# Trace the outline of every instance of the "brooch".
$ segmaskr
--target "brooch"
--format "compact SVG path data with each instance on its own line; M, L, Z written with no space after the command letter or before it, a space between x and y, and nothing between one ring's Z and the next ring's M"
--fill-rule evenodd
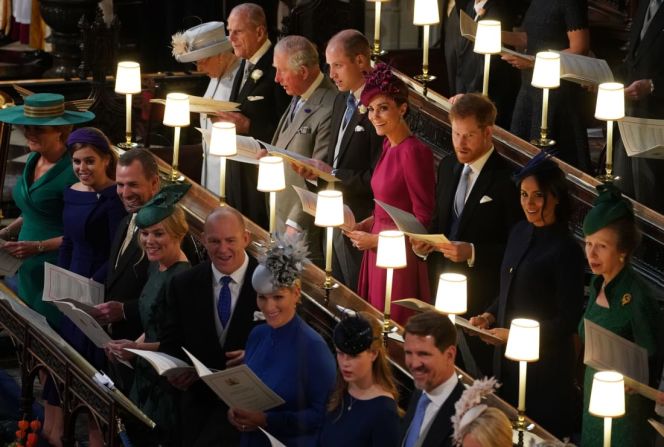
M624 306L630 303L632 298L632 297L630 293L625 293L622 297L621 301L621 305Z

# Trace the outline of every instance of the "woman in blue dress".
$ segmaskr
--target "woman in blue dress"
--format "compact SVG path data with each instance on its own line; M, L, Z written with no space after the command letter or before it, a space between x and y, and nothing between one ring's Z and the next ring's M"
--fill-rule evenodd
M265 384L285 401L282 405L265 411L250 411L239 408L231 408L228 413L229 421L242 432L241 443L243 447L271 446L269 440L259 431L260 426L289 447L316 447L320 429L325 417L325 409L330 393L334 387L335 375L334 358L322 337L297 315L296 309L301 293L300 275L306 261L307 249L302 238L281 239L278 234L252 276L252 284L258 295L257 304L267 323L253 329L246 344L245 363Z
M353 446L360 447L397 447L400 442L400 423L397 405L398 393L394 382L381 336L381 327L378 321L370 315L362 313L360 315L343 319L335 328L333 334L338 366L336 387L330 399L327 413L319 441L319 447Z

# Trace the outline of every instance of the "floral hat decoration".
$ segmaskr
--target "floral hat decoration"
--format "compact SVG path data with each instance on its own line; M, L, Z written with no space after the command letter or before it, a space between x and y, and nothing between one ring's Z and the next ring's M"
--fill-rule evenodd
M367 106L377 95L385 95L401 102L406 100L408 96L408 89L404 82L393 74L391 67L382 62L377 64L372 71L365 76L366 82L361 95L360 101L362 105Z
M612 183L605 183L597 186L598 196L593 202L593 206L586 216L583 223L583 231L585 235L590 235L614 222L624 218L634 219L633 205L627 198L623 197L621 191Z
M183 32L179 32L173 35L171 43L172 50L172 54L178 62L184 63L193 62L220 54L224 52L230 52L232 48L231 44L226 35L224 23L215 21L201 24L193 27Z
M451 418L453 429L453 438L456 446L461 446L466 433L466 428L489 407L483 401L488 396L492 394L498 386L496 378L490 378L478 379L474 381L473 385L466 389L462 394L460 398L455 404L455 414Z
M347 316L340 321L335 327L333 333L333 340L337 349L348 355L355 356L365 351L370 348L375 339L371 325L369 321L358 313L351 316Z
M305 265L309 251L303 233L292 236L276 233L274 239L258 257L259 264L254 271L252 278L252 284L256 292L260 294L270 294L282 288L291 287L300 277Z

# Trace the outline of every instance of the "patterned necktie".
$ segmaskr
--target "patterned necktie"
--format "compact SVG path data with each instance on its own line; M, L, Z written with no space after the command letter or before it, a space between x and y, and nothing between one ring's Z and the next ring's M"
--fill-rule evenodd
M355 97L353 94L349 94L347 100L347 106L345 112L343 116L342 125L342 129L344 132L347 126L355 112L357 106L356 103Z
M247 59L244 69L243 77L240 89L242 89L242 88L249 78L251 74L251 73L254 69L255 65L250 62Z
M645 16L643 25L641 31L640 38L643 39L651 22L664 0L650 0Z
M230 289L229 284L232 279L230 276L225 276L220 279L221 288L217 308L218 316L223 328L226 328L231 315L231 293Z
M137 213L134 213L131 218L127 228L127 231L116 260L115 267L117 267L119 260L126 250L134 236L135 231L136 227L135 221Z
M431 401L426 394L427 393L422 392L417 404L415 413L408 430L403 446L406 447L411 447L415 446L419 438L426 410Z
M292 123L302 102L300 95L292 98L292 100L288 109L286 119L282 128L282 132L286 130Z
M469 165L465 165L462 172L456 192L454 206L454 212L458 218L461 214L465 204L468 187L469 176L471 172L471 169Z

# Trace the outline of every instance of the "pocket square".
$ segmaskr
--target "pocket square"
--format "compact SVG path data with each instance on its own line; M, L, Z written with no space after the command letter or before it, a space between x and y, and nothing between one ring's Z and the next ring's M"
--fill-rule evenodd
M312 129L311 128L307 126L304 126L298 129L298 131L299 134L310 134L312 133Z
M260 311L255 311L253 315L253 321L264 321L265 319L265 318L264 314Z
M481 199L479 203L482 204L487 203L492 201L494 200L490 197L486 195L484 195Z
M249 96L248 95L247 100L252 102L255 101L263 100L264 98L264 96Z
M365 130L363 126L359 125L357 125L354 130L356 132L364 132Z

